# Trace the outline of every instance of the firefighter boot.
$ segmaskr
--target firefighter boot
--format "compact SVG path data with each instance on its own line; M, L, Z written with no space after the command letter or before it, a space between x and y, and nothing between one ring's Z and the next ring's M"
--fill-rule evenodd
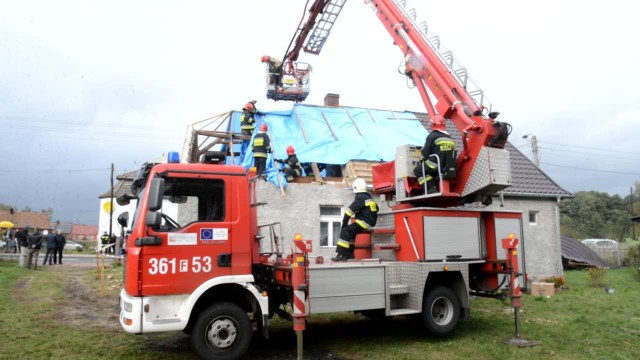
M348 259L348 257L341 254L338 254L334 257L330 259L334 262L338 262L347 261Z
M349 249L350 250L344 249L338 249L337 254L335 257L331 258L332 261L337 262L347 261L354 258L353 254L353 250ZM339 250L343 250L344 251L339 251Z
M439 192L439 188L438 183L436 179L431 179L427 181L427 194L432 194L437 193Z

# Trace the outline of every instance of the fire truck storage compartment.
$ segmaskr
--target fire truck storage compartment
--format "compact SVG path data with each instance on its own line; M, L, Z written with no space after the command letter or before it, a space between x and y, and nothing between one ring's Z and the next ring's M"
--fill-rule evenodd
M351 262L338 265L336 263L319 265L315 264L311 265L309 270L310 284L309 296L310 312L314 314L334 312L379 309L385 308L385 266L380 263Z
M425 260L429 261L438 260L461 260L478 259L482 258L482 246L479 213L478 216L469 217L453 216L435 216L425 215L423 219L424 224L423 228L424 234L424 248L426 249Z

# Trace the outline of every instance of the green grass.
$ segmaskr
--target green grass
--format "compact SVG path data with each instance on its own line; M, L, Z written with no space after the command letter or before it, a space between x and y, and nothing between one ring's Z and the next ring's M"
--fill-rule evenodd
M305 354L316 358L351 359L497 359L640 359L640 283L635 281L633 272L627 268L608 271L606 279L608 285L616 289L615 294L607 294L604 289L591 287L586 270L565 272L567 288L550 298L536 298L525 294L521 314L521 334L523 338L540 342L537 347L521 348L503 344L502 340L515 337L514 320L507 303L481 298L473 299L471 320L460 324L453 337L445 339L435 339L422 334L402 318L378 322L348 313L312 316L304 334ZM139 336L123 333L117 322L117 305L118 281L122 268L114 267L107 271L108 280L101 295L95 267L70 269L65 266L33 271L18 268L15 261L0 261L0 336L3 340L0 349L0 359L196 359L187 337L180 333L171 333ZM288 322L273 318L269 341L254 341L247 358L295 359L295 336ZM88 309L83 313L74 313L76 308ZM84 285L85 291L77 291Z

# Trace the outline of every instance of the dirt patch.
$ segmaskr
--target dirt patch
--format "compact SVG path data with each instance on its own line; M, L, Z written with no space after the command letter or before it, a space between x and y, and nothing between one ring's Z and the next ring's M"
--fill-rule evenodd
M26 277L22 278L18 281L13 289L13 296L17 303L20 304L31 300L28 300L32 298L28 294L29 289L31 288L31 284L34 277Z
M47 272L62 273L64 299L56 304L56 310L53 314L58 321L62 321L75 327L110 329L119 329L118 319L119 313L119 307L116 288L121 286L113 279L106 281L104 295L99 294L99 290L88 285L95 275L95 269L84 266L62 265L64 266L43 266L34 271L32 276L27 276L19 280L12 290L12 294L17 303L32 303L43 299L34 297L30 290L35 276L46 276ZM49 317L46 313L43 317Z
M100 295L99 291L87 285L87 277L93 276L86 273L93 271L85 268L77 267L67 267L69 268L57 267L56 271L64 271L68 281L65 287L65 294L66 300L63 306L62 316L62 320L74 326L115 329L119 328L118 316L119 316L119 307L117 295L110 294L111 290L105 291L105 295ZM111 286L107 281L105 288Z

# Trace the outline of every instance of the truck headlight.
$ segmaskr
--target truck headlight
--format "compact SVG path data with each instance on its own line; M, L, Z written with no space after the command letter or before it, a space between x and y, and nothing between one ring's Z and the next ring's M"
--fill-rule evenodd
M132 312L133 304L125 301L123 301L123 310L126 312Z

